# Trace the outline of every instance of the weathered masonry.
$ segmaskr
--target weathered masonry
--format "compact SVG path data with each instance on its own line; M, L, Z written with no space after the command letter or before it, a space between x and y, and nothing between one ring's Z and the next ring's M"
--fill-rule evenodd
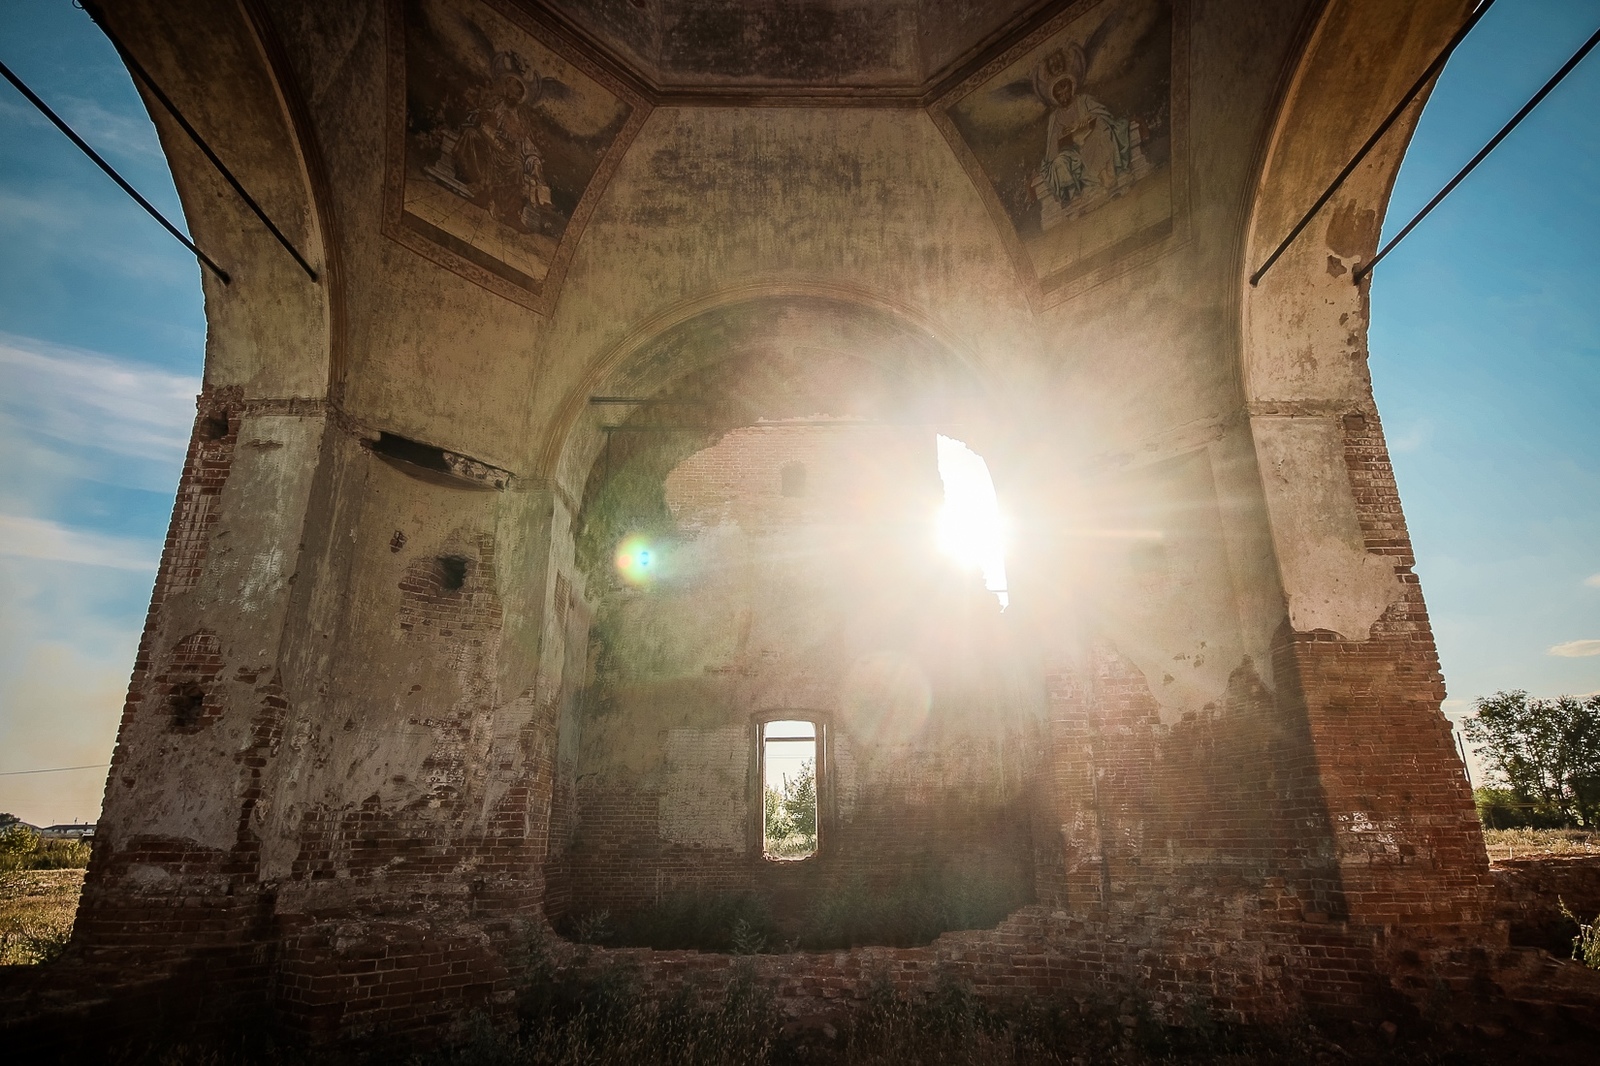
M750 965L785 1003L812 1013L885 971L907 988L952 972L993 998L1124 988L1158 1014L1202 1007L1257 1020L1510 987L1475 810L1440 704L1444 687L1366 367L1367 291L1350 274L1371 253L1415 106L1257 287L1247 278L1463 21L1467 0L748 0L105 0L106 20L316 268L313 281L255 221L166 113L152 105L195 238L233 277L204 279L209 330L204 391L124 715L70 958L36 995L42 1011L76 987L106 1001L261 1011L315 1040L433 1025L508 996L533 934L594 966L621 949L564 945L664 902L737 898L772 915L774 936ZM933 553L937 433L966 443L987 462L1009 521L1007 605ZM794 860L770 852L765 723L811 728L814 825ZM818 902L860 919L863 899L901 900L934 917L915 929L865 918L833 927L837 950L806 951ZM629 950L660 987L728 972L729 954Z

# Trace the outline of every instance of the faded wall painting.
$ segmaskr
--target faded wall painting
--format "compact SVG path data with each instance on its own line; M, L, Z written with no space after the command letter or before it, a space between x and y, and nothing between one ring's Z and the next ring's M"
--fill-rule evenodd
M1181 160L1185 82L1182 0L1082 0L959 85L933 108L935 119L977 183L1025 276L1032 278L1040 295L1052 294L1168 237L1186 204Z
M524 12L491 0L393 0L390 9L390 151L386 233L416 251L499 294L540 312L547 311L580 231L617 160L646 115L643 102L593 64L563 50L558 37L539 28Z

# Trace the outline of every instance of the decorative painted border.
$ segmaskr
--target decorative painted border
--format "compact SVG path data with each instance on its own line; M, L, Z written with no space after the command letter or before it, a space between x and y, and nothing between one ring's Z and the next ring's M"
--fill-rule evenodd
M1052 307L1164 255L1186 243L1189 235L1189 38L1189 0L1172 0L1171 115L1171 215L1111 246L1043 277L1037 275L1033 262L984 169L946 113L948 109L1022 56L1105 0L1076 0L931 102L925 109L962 165L991 216L1034 311Z
M611 92L631 108L630 115L607 150L573 212L542 281L530 278L522 285L472 260L470 247L460 252L444 242L461 243L446 234L432 235L433 227L407 214L404 208L406 106L404 0L388 0L385 11L387 40L386 159L382 234L417 254L491 292L543 316L550 315L578 243L615 170L653 108L651 102L602 65L572 46L559 31L530 16L524 8L501 0L479 0Z

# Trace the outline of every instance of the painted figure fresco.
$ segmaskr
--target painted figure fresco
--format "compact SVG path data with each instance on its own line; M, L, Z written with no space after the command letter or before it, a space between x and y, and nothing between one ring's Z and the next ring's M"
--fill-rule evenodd
M1041 205L1040 225L1047 230L1072 214L1082 213L1139 178L1150 168L1143 151L1144 129L1140 120L1117 116L1083 88L1088 63L1082 47L1073 41L1048 53L1034 68L1033 87L1050 110L1039 177L1032 183L1032 192Z
M1170 226L1175 206L1172 184L1175 4L1182 0L1084 0L953 91L935 110L935 117L1014 234L1022 252L1040 279L1086 264L1134 238Z
M389 231L404 243L515 299L526 292L533 306L591 187L599 186L641 108L616 85L537 38L520 10L485 0L395 0L402 31L397 45L403 73L398 189L399 213Z
M441 125L434 130L439 156L423 173L484 208L503 223L528 233L543 228L539 209L553 207L550 188L544 176L543 154L524 109L536 105L544 89L543 81L518 52L506 50L492 57L489 82L463 92L467 112L457 126Z

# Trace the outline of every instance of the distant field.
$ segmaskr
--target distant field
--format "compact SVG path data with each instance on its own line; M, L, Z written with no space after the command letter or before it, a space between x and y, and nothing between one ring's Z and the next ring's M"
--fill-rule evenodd
M58 869L0 873L0 965L32 964L51 960L64 947L71 930L85 874L83 869Z
M1490 861L1519 857L1600 854L1600 832L1584 830L1521 829L1484 829L1484 836Z

